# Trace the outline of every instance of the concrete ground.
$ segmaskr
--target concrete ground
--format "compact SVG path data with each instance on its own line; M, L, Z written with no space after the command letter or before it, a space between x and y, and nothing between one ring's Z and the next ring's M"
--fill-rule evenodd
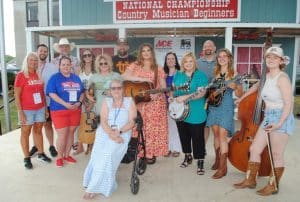
M206 172L204 176L200 176L196 175L196 162L194 161L192 165L184 169L179 167L183 157L183 155L177 158L171 157L160 157L156 164L148 166L144 175L139 176L140 180L140 189L138 195L133 195L130 190L130 180L133 164L121 164L117 176L118 188L109 199L99 195L93 201L112 201L116 202L120 201L143 202L190 202L249 201L257 201L288 202L299 201L300 171L300 159L299 152L300 138L299 134L300 128L300 121L297 119L295 134L291 136L285 153L286 165L286 169L284 174L280 183L280 192L276 195L265 197L259 196L255 194L255 189L236 190L231 185L241 180L245 175L237 170L228 163L228 172L226 177L215 181L211 177L214 172L210 170L213 159L212 137L210 137L207 147L207 156L205 162L205 166ZM23 157L19 141L20 134L20 130L18 129L0 137L0 202L65 202L70 201L75 202L84 201L82 197L84 193L82 185L83 172L90 157L83 154L76 156L78 163L73 165L69 164L62 168L56 168L54 161L50 164L45 164L38 161L36 157L32 159L34 169L30 170L26 170L23 165ZM258 189L267 183L267 178L261 176L258 180ZM45 150L47 154L49 150Z

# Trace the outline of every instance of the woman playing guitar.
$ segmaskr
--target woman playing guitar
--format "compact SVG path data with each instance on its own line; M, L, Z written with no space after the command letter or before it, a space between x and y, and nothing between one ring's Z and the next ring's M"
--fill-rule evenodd
M224 96L219 106L215 106L209 105L206 126L211 127L214 135L214 146L216 151L220 158L216 158L215 164L212 167L218 170L211 178L217 179L221 178L227 174L227 158L228 150L227 135L231 136L234 131L234 122L233 118L234 114L234 109L233 92L239 97L242 93L242 86L232 82L228 84L224 93ZM215 81L224 80L224 82L228 81L232 79L236 76L233 66L233 57L230 51L226 48L218 50L216 57L217 61L214 73L214 77Z
M233 185L237 188L256 188L256 176L260 167L261 161L261 155L267 143L266 133L269 133L270 143L272 147L272 151L275 177L271 171L269 183L257 192L260 195L270 195L278 192L278 183L284 171L284 152L288 139L288 135L292 135L294 127L294 119L292 111L293 99L291 83L287 74L283 72L284 67L288 64L288 57L283 55L283 50L278 47L270 47L265 54L266 65L269 71L266 76L266 80L261 92L261 96L265 104L264 115L264 119L261 124L250 147L250 159L248 163L246 178L241 182ZM259 84L256 84L239 99L236 101L237 105L240 101L258 90Z
M168 154L168 136L167 113L167 109L165 96L163 93L151 94L151 102L142 102L137 105L138 110L141 114L143 119L143 131L145 136L146 150L146 156L148 164L152 164L156 162L156 157L163 156ZM139 47L137 61L131 64L122 75L124 80L144 82L144 81L153 83L154 87L157 89L162 88L166 88L165 74L162 68L157 64L153 47L149 44L145 43Z
M204 123L206 119L206 111L204 107L205 103L204 94L205 96L205 90L198 91L197 88L206 86L208 82L206 75L198 70L196 69L197 65L195 57L193 53L189 52L184 55L182 59L181 66L181 72L177 71L173 79L173 83L177 86L187 82L191 83L190 84L190 90L186 92L187 91L175 91L173 95L177 98L169 97L169 102L172 102L174 99L178 102L184 102L192 97L194 98L188 103L190 111L187 117L182 121L178 121L177 123L182 149L185 154L184 160L179 167L185 168L192 163L193 157L198 160L197 175L203 175L204 173L205 143L204 138ZM193 150L193 156L190 154Z

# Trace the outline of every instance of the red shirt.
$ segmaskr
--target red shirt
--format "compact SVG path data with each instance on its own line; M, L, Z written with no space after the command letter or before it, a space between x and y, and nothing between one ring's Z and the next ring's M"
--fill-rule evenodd
M26 78L23 72L19 72L16 77L14 85L16 87L21 87L20 100L22 110L37 110L45 106L45 102L44 85L43 81L39 78L37 73L29 73L29 78ZM36 101L36 103L35 104L34 96L36 97ZM41 100L39 101L37 101L37 100Z

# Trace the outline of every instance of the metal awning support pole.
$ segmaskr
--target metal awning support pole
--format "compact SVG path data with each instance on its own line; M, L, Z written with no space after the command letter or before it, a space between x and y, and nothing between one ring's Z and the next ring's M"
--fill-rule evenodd
M226 27L225 30L225 48L229 49L232 53L232 44L233 32L233 28L231 27Z
M126 32L125 28L119 28L119 38L126 38Z
M4 22L3 17L4 19L3 10L3 1L0 1L0 52L1 68L1 78L2 82L3 98L4 110L6 126L6 130L9 131L11 130L10 114L9 110L8 93L8 88L7 75L5 57L5 47L4 26Z
M34 51L33 50L33 46L32 43L33 45L32 40L32 32L27 30L26 31L26 47L27 53Z

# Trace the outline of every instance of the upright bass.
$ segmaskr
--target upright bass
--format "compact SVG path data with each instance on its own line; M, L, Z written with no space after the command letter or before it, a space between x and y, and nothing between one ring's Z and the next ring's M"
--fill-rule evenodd
M263 111L262 113L263 103L260 95L266 78L266 65L264 61L262 69L262 74L260 80L260 84L258 90L254 93L248 96L239 103L238 112L238 116L241 122L241 129L235 133L229 143L229 147L228 158L233 166L239 170L245 172L247 171L247 167L250 155L249 149L252 142L253 141L260 124L263 119ZM260 176L267 176L270 174L271 168L270 160L267 147L266 147L263 152L261 156L261 165L258 174ZM267 33L267 36L264 49L265 50L272 46L272 30Z

